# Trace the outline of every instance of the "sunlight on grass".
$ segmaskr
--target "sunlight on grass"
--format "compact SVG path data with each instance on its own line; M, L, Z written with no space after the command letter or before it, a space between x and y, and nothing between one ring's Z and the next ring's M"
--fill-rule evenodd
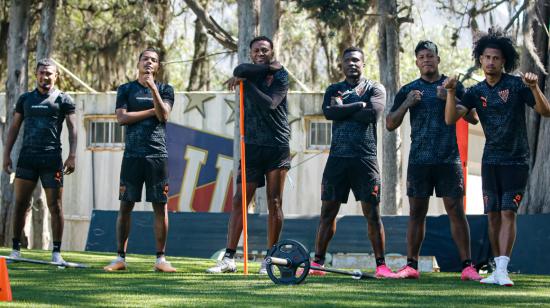
M392 307L413 306L417 307L468 306L516 307L520 305L550 305L550 277L533 275L511 275L517 285L512 288L482 285L478 283L460 281L458 273L445 273L423 274L419 281L403 280L376 280L358 281L345 276L331 275L324 277L308 277L305 284L297 286L281 286L273 284L266 275L249 274L246 278L242 273L214 275L204 273L205 269L215 263L211 260L173 257L168 258L179 271L174 274L156 273L152 271L154 255L129 255L128 260L129 271L114 273L104 273L102 267L111 261L114 254L69 252L64 252L64 258L69 261L89 264L91 269L59 269L55 267L22 263L8 265L14 301L0 306L13 307L90 306L117 307L184 306L218 306L232 304L240 306L292 306L385 306ZM48 260L50 256L49 251L22 251L25 258ZM252 263L250 273L257 273L259 263ZM9 249L1 248L0 254L8 255Z

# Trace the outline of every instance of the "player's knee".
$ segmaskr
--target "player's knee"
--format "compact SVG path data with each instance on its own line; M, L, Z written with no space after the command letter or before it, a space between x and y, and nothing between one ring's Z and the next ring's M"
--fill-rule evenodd
M322 211L320 217L320 223L324 225L332 225L334 222L336 218L338 212L337 211L325 210L326 211Z
M379 226L382 224L381 220L381 216L380 216L378 211L374 210L372 211L370 211L366 216L367 221L369 225Z
M59 201L55 201L57 202L48 203L48 208L50 212L51 215L61 215L62 213L62 209L61 202Z
M17 201L16 199L15 204L15 211L18 213L25 213L30 207L30 202L26 201Z
M269 207L278 208L280 208L282 205L282 199L280 196L276 195L274 196L268 196L267 200L268 204Z
M119 212L122 215L128 215L132 212L134 205L134 203L130 202L123 202L125 201L121 202Z

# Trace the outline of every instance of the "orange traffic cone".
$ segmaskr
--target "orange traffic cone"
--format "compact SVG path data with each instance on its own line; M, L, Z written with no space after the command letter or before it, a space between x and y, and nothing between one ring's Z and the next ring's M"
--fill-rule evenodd
M0 257L0 301L12 301L12 294L10 284L7 267L5 258Z

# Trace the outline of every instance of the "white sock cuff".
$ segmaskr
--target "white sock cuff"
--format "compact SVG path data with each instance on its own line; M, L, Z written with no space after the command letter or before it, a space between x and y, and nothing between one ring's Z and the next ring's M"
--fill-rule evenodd
M161 256L160 258L159 256L156 260L157 265L159 263L166 262L165 256Z

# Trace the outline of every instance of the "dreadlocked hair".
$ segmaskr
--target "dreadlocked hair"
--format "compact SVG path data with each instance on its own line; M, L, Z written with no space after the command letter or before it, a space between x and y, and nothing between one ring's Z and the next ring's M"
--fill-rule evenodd
M506 35L504 31L498 28L489 28L488 34L483 32L478 33L478 39L474 41L472 55L475 61L476 67L481 67L480 58L486 48L490 48L497 49L501 51L505 60L504 68L506 72L511 72L515 70L519 63L519 55L515 48L514 44L511 38Z

